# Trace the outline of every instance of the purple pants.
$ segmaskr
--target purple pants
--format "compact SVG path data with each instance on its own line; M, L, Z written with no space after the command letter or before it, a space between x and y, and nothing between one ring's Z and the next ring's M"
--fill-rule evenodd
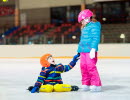
M82 85L86 85L91 86L89 85L101 86L101 82L97 69L96 65L97 61L97 51L96 53L96 57L92 59L90 59L89 53L80 53L80 63L82 78Z

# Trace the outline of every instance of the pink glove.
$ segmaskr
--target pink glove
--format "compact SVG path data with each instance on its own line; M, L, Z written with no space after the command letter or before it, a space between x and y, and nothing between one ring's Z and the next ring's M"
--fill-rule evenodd
M96 51L93 47L90 52L90 57L91 59L95 58L95 53Z

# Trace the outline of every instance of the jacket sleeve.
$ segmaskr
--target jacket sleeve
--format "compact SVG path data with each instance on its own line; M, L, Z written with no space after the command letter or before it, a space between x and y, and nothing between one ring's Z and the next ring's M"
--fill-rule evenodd
M42 69L39 76L38 77L38 78L34 86L40 87L43 83L44 85L44 81L46 78L46 76L48 72L48 69Z
M100 26L94 25L93 26L93 27L91 31L92 38L91 36L92 39L91 46L92 49L93 47L95 50L100 42Z
M56 66L56 70L62 72L60 73L66 72L70 70L75 66L76 62L72 61L67 65L58 64L60 65Z

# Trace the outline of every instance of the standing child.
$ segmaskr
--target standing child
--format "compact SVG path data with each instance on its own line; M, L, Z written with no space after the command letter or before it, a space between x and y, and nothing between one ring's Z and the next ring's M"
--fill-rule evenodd
M73 91L77 91L79 89L78 86L74 86L67 84L63 84L62 77L61 78L61 73L66 72L70 70L75 66L77 61L78 61L80 55L78 54L74 56L72 60L68 65L64 65L60 63L61 64L55 64L55 62L51 54L47 54L43 55L40 59L40 62L42 66L42 68L39 76L35 84L33 85L35 86L31 86L27 89L32 93L39 92L62 92Z
M97 57L98 45L100 41L100 31L101 27L100 22L99 22L94 19L94 20L92 19L93 13L88 9L84 9L86 10L81 11L78 16L78 22L82 24L81 29L81 34L80 41L78 47L78 53L80 53L80 63L82 78L82 86L83 90L87 91L89 90L93 92L96 92L101 91L101 82L96 66L97 61Z

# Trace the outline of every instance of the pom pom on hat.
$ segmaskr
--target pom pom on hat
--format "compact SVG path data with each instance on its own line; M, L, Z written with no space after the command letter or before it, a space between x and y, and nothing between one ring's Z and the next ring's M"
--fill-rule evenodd
M40 59L40 63L42 66L43 67L49 67L50 65L50 64L47 59L50 57L52 57L52 55L50 54L47 54L43 55Z

